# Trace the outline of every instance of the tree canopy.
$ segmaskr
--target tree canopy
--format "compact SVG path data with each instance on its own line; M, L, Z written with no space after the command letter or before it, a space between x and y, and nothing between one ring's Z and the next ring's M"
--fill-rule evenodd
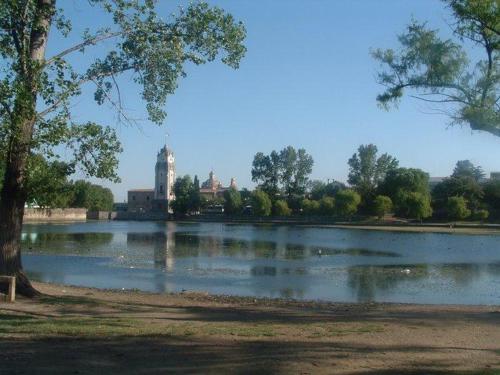
M404 32L398 36L399 46L398 50L390 49L377 49L372 52L373 57L380 62L381 68L378 74L378 81L386 90L376 97L378 102L385 109L398 104L406 91L410 91L412 97L428 103L437 111L450 117L452 124L466 124L473 130L485 131L500 137L500 70L499 66L500 30L500 8L497 0L444 0L454 19L451 23L455 38L443 39L438 30L432 29L424 22L412 21ZM476 48L468 54L464 45L467 40Z
M456 197L449 197L447 203L447 214L450 219L461 220L466 218L470 216L471 212L467 207L467 201L462 197L454 196Z
M28 195L27 178L30 165L28 161L30 154L40 154L49 159L65 156L65 161L85 175L118 181L116 170L121 145L112 124L101 124L83 119L79 121L71 115L75 99L90 88L94 93L96 105L108 104L117 111L119 120L124 123L134 123L123 109L118 77L125 74L137 85L151 122L161 124L166 116L164 107L168 96L174 93L180 79L186 75L185 64L190 63L198 65L220 58L223 63L236 69L246 50L243 44L246 33L244 26L223 10L203 2L192 3L168 16L158 14L155 0L87 0L95 12L103 12L112 20L111 24L86 29L78 42L50 56L45 56L49 37L74 38L71 27L71 20L66 18L63 9L56 6L56 0L0 0L0 152L6 163L0 202L0 274L16 275L20 293L33 296L34 291L22 270L20 251L20 241L24 205ZM80 53L81 58L74 64L74 56ZM93 47L101 43L104 48L99 50Z
M357 212L358 207L361 202L361 198L358 193L350 189L346 189L338 192L335 199L335 205L336 213L340 216L349 218Z
M271 200L267 194L267 193L261 190L255 190L252 194L251 199L253 214L257 216L268 216L271 214L272 204Z
M378 149L376 145L372 144L367 145L360 145L357 152L348 160L349 168L348 183L365 199L369 198L370 195L373 195L379 183L383 181L387 173L388 172L398 167L398 160L386 153L379 156L377 155Z
M74 184L70 185L70 191L72 195L69 205L72 207L83 207L93 211L111 211L113 208L114 198L110 189L82 180L77 180Z
M391 211L393 207L392 201L390 197L381 195L378 195L374 200L374 212L380 220L383 216Z
M224 192L224 212L228 214L236 214L241 212L242 208L242 201L240 192L234 188L230 187L232 188L230 188Z
M273 150L269 155L265 155L261 152L257 153L254 157L252 165L252 180L258 183L260 189L268 194L273 200L281 193L290 201L296 196L301 196L305 193L314 162L312 157L302 148L297 150L290 145L279 152Z
M451 177L459 178L460 177L466 177L474 179L477 182L479 182L486 176L481 166L475 166L471 161L467 160L461 160L457 161L456 165L452 174Z

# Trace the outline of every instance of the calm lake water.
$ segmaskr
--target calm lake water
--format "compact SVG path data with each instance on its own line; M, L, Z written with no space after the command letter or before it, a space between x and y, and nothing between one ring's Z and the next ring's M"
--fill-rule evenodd
M175 292L185 290L206 291L211 293L266 297L280 297L351 302L379 301L385 302L482 304L500 305L500 236L420 233L404 233L343 229L264 225L237 225L213 223L137 222L112 221L63 224L25 224L23 231L24 266L34 280L102 288L135 289L158 292Z

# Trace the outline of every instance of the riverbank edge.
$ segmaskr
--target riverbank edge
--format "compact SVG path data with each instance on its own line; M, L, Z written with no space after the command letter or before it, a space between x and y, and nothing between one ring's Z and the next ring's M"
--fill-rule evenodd
M178 301L193 302L211 305L228 305L274 307L294 307L314 310L319 309L323 310L352 308L357 307L362 309L417 308L433 310L476 311L495 311L500 312L500 305L488 304L476 304L472 305L464 304L429 304L394 302L351 302L316 300L307 299L303 300L290 298L243 296L234 295L214 294L200 290L188 290L180 292L169 292L161 293L132 289L99 288L64 284L33 281L34 288L42 292L42 296L56 294L61 296L84 295L91 295L95 297L104 297L108 295L115 297L125 297L130 303L137 299L156 297L160 299L174 299ZM9 305L2 304L0 306L4 307Z
M233 224L265 225L294 226L346 229L373 230L399 232L445 233L470 234L489 234L496 235L500 234L500 224L452 223L409 223L365 222L336 222L297 220L275 219L272 218L268 219L237 219L222 217L199 218L191 217L192 218L178 219L172 221L183 223L210 223Z

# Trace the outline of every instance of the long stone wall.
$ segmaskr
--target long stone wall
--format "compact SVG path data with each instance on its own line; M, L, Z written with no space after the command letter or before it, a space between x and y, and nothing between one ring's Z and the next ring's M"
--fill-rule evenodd
M126 220L149 221L163 221L169 219L169 214L166 212L135 212L121 211L113 212L112 220Z
M88 211L87 214L87 220L114 220L116 217L117 212L115 211Z
M30 208L26 208L24 214L24 221L85 221L87 214L87 208L72 208L60 209Z

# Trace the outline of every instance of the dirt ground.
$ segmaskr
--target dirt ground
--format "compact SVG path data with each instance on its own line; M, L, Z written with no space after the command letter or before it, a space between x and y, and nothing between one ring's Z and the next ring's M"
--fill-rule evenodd
M0 374L102 374L111 373L130 374L175 373L224 374L447 374L500 374L500 306L472 306L373 304L337 304L215 296L190 293L171 295L161 295L130 291L106 291L47 284L35 284L46 295L36 300L18 299L14 304L0 303Z

